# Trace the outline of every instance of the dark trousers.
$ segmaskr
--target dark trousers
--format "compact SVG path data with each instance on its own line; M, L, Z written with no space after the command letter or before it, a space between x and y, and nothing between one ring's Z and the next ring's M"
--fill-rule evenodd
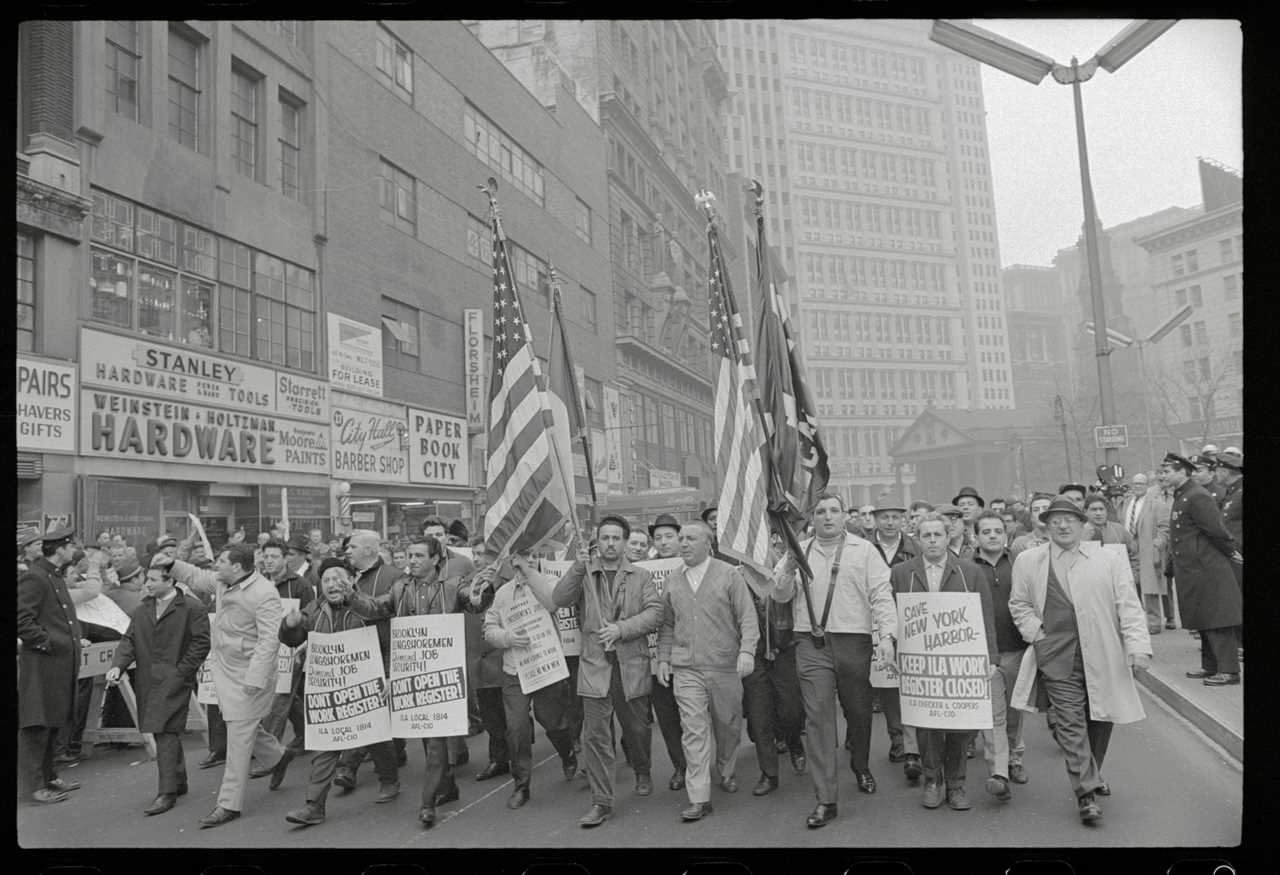
M762 774L776 779L779 774L779 756L774 742L775 736L781 736L792 753L803 754L803 744L800 733L803 727L804 713L796 673L794 647L777 653L774 661L762 659L756 662L754 670L743 681L743 705L746 716L748 736L755 746L756 758Z
M1072 788L1077 797L1096 791L1102 782L1100 772L1108 746L1113 724L1108 721L1095 721L1089 717L1087 692L1081 652L1077 646L1074 666L1070 675L1062 680L1050 680L1041 672L1038 679L1043 684L1050 702L1049 719L1050 729L1063 753Z
M686 762L683 747L680 714L674 695L674 682L668 687L661 686L655 675L652 683L650 699L653 716L656 720L673 768L678 772L686 772ZM635 766L635 751L628 748L627 752ZM643 773L637 766L636 773ZM647 774L648 768L642 771Z
M838 748L836 698L851 730L853 752L850 760L855 771L867 772L870 746L872 689L869 678L872 646L870 634L828 632L822 649L815 647L808 633L797 633L796 660L797 677L805 711L805 732L817 800L825 805L838 803Z
M581 698L577 693L577 687L580 656L570 655L565 657L569 673L567 681L566 708L566 715L571 739L575 742L580 738L583 724L583 708Z
M422 743L426 757L421 804L422 809L434 810L436 797L450 791L455 784L452 768L448 760L447 738L423 738Z
M483 687L476 690L483 725L488 737L488 754L490 763L510 763L510 758L507 740L507 726L503 701L503 692L501 687Z
M582 697L584 716L583 756L594 803L612 807L614 800L614 774L615 758L612 729L614 714L619 718L636 774L650 774L650 757L651 733L649 696L640 696L628 701L623 690L619 665L615 662L612 666L609 696L605 697Z
M67 753L78 754L82 751L82 739L87 723L94 683L94 677L80 678L76 681L75 698L70 723L60 728L57 733L55 743L55 755Z
M1211 629L1199 629L1202 670L1217 673L1225 673L1234 674L1239 672L1238 645L1238 627L1222 627Z
M905 754L904 743L904 733L901 714L900 692L898 688L883 688L876 690L879 696L887 730L890 740L890 754Z
M533 723L534 719L541 725L563 762L572 757L572 736L568 727L568 701L566 681L561 681L526 695L522 692L518 677L504 673L504 683L501 691L506 725L506 745L510 755L511 771L516 789L528 790L531 776L532 760Z
M20 790L25 795L29 795L42 788L58 777L53 764L58 727L30 726L21 728L19 734L19 754Z
M917 737L926 783L945 784L947 790L963 788L966 776L967 758L967 748L973 741L976 731L972 730L959 731L917 728Z
M226 725L219 708L216 704L206 705L206 716L209 751L210 755L225 756L227 745Z
M295 668L293 675L291 692L277 694L273 701L271 710L266 720L266 729L282 742L286 726L292 726L294 737L289 745L290 749L297 751L304 750L302 739L305 735L305 719L303 709L305 676L303 672Z
M179 732L160 732L154 734L159 783L159 794L175 795L186 789L188 784L184 753Z
M326 750L315 753L311 760L306 796L306 801L323 807L332 784L339 762L344 751L336 750ZM396 763L394 747L390 741L386 741L367 746L377 775L381 784L394 784L398 782L398 771Z

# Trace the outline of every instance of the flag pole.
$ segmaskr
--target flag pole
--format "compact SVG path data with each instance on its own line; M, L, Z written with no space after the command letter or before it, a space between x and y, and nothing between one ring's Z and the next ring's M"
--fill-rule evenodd
M564 347L566 366L573 378L568 388L573 398L575 414L585 414L585 405L579 396L575 370L563 318L561 290L558 274L553 263L548 262L552 287L553 312L558 326ZM587 475L593 507L598 503L598 497L594 477L590 444L584 416L580 422L583 426L580 437L586 463Z
M551 454L557 475L566 491L566 498L569 503L570 517L575 535L581 547L585 547L586 543L581 524L578 518L575 487L570 472L564 472L561 462L557 431L554 426L547 430L551 448ZM567 339L564 334L563 323L559 321L558 300L558 283L554 266L550 266L553 296L553 308L566 354L564 365L569 371L569 383L568 390L572 397L568 399L570 403L577 404L576 391L576 376L572 370L571 360L568 356ZM550 366L553 352L550 346L554 330L549 332L548 362ZM550 411L548 389L542 399L544 409Z

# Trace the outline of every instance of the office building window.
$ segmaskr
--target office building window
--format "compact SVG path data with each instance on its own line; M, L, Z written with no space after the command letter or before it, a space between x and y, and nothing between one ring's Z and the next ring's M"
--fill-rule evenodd
M1171 255L1171 262L1172 272L1174 276L1182 276L1185 272L1183 260L1183 256L1180 254Z
M200 151L200 56L202 48L195 40L170 27L168 46L168 73L169 135L181 144Z
M279 170L281 193L292 199L304 201L300 181L301 177L302 111L302 104L282 90L280 96Z
M1188 298L1187 289L1184 288L1175 290L1174 295L1176 308L1180 309L1186 306L1188 302Z
M232 117L231 140L233 166L237 172L251 179L257 179L258 121L258 90L259 80L245 70L233 69L231 75L231 113Z
M581 290L582 300L581 315L583 323L594 333L597 329L597 295L584 287Z
M1208 342L1207 333L1207 327L1206 323L1202 321L1194 322L1195 340L1197 344L1204 344Z
M1186 254L1187 273L1194 273L1199 270L1198 261L1198 251L1194 249L1188 251Z
M412 104L413 82L413 52L383 27L375 25L377 29L375 66L379 78L400 97Z
M174 272L153 267L143 262L138 265L136 273L136 290L138 302L138 331L167 339L173 339L176 322L177 276Z
M247 357L252 356L252 255L250 247L219 237L219 261L218 278L219 348L225 352Z
M417 309L384 296L381 300L383 356L384 365L416 373L420 368L419 325L419 313Z
M301 21L295 20L279 20L267 22L269 28L280 37L295 46L301 48Z
M416 236L416 219L417 215L415 178L384 159L381 159L381 172L382 180L380 206L383 220L409 234Z
M1181 344L1184 348L1192 346L1192 329L1190 325L1185 325L1180 326L1180 336Z
M541 206L545 206L543 167L513 140L468 102L464 107L463 126L464 138L467 150L484 163L498 171L501 176L519 189ZM641 190L641 186L632 184L637 191Z
M492 261L492 231L488 224L473 216L468 215L466 246L468 254L485 265L491 267Z
M1229 332L1231 337L1242 337L1242 314L1237 312L1228 314Z
M1239 295L1238 275L1227 275L1223 277L1223 288L1224 298L1231 300L1235 299Z
M29 234L17 233L17 285L16 289L17 307L17 326L16 349L21 352L29 352L34 349L35 327L35 247L34 240Z
M1220 251L1220 259L1223 264L1229 263L1234 260L1233 242L1232 238L1227 238L1219 241Z
M108 108L113 111L134 121L138 121L138 87L141 56L140 33L140 21L106 21L106 73L105 84Z
M140 256L176 266L177 262L177 222L166 216L140 207L136 209L137 221L136 235L137 251Z
M1194 307L1199 307L1203 306L1203 299L1201 287L1200 285L1194 285L1189 287L1188 291L1190 298L1190 302Z
M591 221L591 212L589 206L582 199L575 198L575 232L579 238L589 245L592 243Z

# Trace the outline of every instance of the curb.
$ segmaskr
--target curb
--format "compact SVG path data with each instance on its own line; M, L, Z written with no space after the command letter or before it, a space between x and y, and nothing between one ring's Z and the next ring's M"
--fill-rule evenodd
M1152 671L1136 673L1137 682L1187 720L1221 747L1238 762L1243 763L1243 736L1198 706L1193 701L1173 687L1157 677Z

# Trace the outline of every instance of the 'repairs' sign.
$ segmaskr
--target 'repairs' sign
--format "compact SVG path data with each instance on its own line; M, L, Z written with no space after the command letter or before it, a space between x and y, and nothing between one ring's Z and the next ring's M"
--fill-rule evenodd
M15 403L17 450L47 453L76 453L76 370L73 365L57 363L24 356L17 356Z

